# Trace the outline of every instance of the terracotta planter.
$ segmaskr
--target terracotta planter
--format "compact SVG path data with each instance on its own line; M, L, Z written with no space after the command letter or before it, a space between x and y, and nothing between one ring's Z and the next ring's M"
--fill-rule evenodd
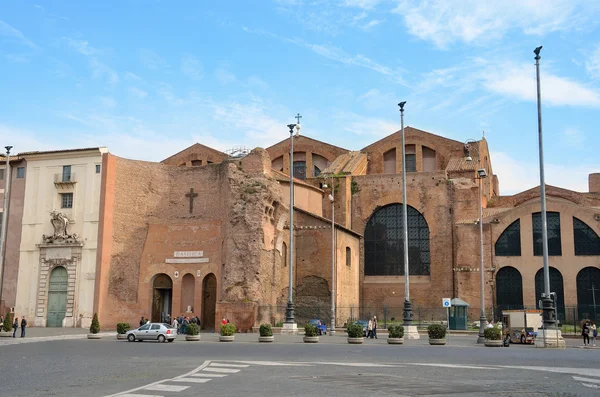
M199 335L186 335L185 338L186 341L200 341L201 337L201 335L197 334Z
M501 340L493 340L485 339L484 341L484 345L487 347L502 347L503 345L503 341Z
M234 335L230 336L219 335L219 341L222 342L233 342L235 337Z
M319 337L317 336L304 336L303 339L304 343L318 343L319 341Z
M445 345L446 343L446 339L435 339L429 338L429 344L432 345Z
M88 335L87 333L87 338L90 339L95 339L93 340L100 339L102 338L100 334L95 334L89 333Z
M404 338L387 338L387 342L388 344L399 345L403 344L404 340Z
M356 338L348 337L347 340L349 344L363 344L364 340L364 337L360 337Z
M274 336L259 336L258 341L261 342L267 343L272 342L274 342Z
M120 340L124 340L126 339L126 335L124 334L117 334L117 339Z

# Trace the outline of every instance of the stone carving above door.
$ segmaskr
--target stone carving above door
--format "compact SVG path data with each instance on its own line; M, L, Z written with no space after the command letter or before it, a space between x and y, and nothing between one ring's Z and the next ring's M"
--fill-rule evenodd
M43 242L48 244L51 243L80 243L79 236L75 233L69 234L68 230L68 226L70 221L67 215L57 210L53 210L50 214L51 219L51 223L55 232L51 235L42 235Z

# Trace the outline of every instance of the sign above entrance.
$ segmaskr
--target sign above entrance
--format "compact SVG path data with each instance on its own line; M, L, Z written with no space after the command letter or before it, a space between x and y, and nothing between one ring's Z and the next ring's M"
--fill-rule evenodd
M186 264L203 263L207 263L209 262L209 258L169 258L165 260L165 263L170 264Z
M449 298L442 298L443 307L447 307L447 308L451 307L451 299Z
M188 258L199 257L203 257L203 251L174 251L174 257L177 258Z

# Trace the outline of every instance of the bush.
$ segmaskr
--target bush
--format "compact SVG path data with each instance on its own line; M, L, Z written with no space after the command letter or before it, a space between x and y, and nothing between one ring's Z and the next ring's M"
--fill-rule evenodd
M12 313L8 311L4 320L3 326L3 330L6 332L11 332L13 329L13 320Z
M318 336L318 329L316 325L308 323L308 324L305 325L305 336L310 337Z
M186 335L193 336L195 336L199 334L200 328L197 324L193 323L191 323L187 325L186 330Z
M362 325L354 323L355 324L351 324L347 327L348 337L351 338L362 338L363 336L363 329Z
M388 328L388 333L389 331L388 337L391 338L403 338L404 332L404 327L401 325L390 325Z
M222 324L220 330L220 335L225 336L233 336L236 330L236 326L230 323L226 323L228 324Z
M273 336L273 333L272 328L270 324L261 324L259 330L261 338L262 337Z
M117 323L116 327L118 335L119 334L124 334L131 329L131 327L129 323Z
M428 326L428 334L430 339L445 339L446 335L446 328L444 325L440 324L432 324Z
M99 333L100 329L100 326L97 313L94 313L94 314L91 325L89 330L91 334L95 334Z
M502 338L502 333L500 328L496 326L495 326L491 328L486 328L484 331L484 335L485 339L492 340L501 340Z
M280 321L276 323L275 327L283 327L283 323L284 322Z

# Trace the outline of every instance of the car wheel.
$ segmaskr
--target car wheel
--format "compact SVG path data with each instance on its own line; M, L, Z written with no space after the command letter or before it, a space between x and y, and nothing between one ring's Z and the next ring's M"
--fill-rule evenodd
M164 335L159 335L158 338L158 342L162 343L165 342L166 339Z
M525 336L523 334L521 337L521 344L525 344L526 342Z
M134 339L136 339L134 334L129 334L127 338L129 342L132 342L136 340Z

